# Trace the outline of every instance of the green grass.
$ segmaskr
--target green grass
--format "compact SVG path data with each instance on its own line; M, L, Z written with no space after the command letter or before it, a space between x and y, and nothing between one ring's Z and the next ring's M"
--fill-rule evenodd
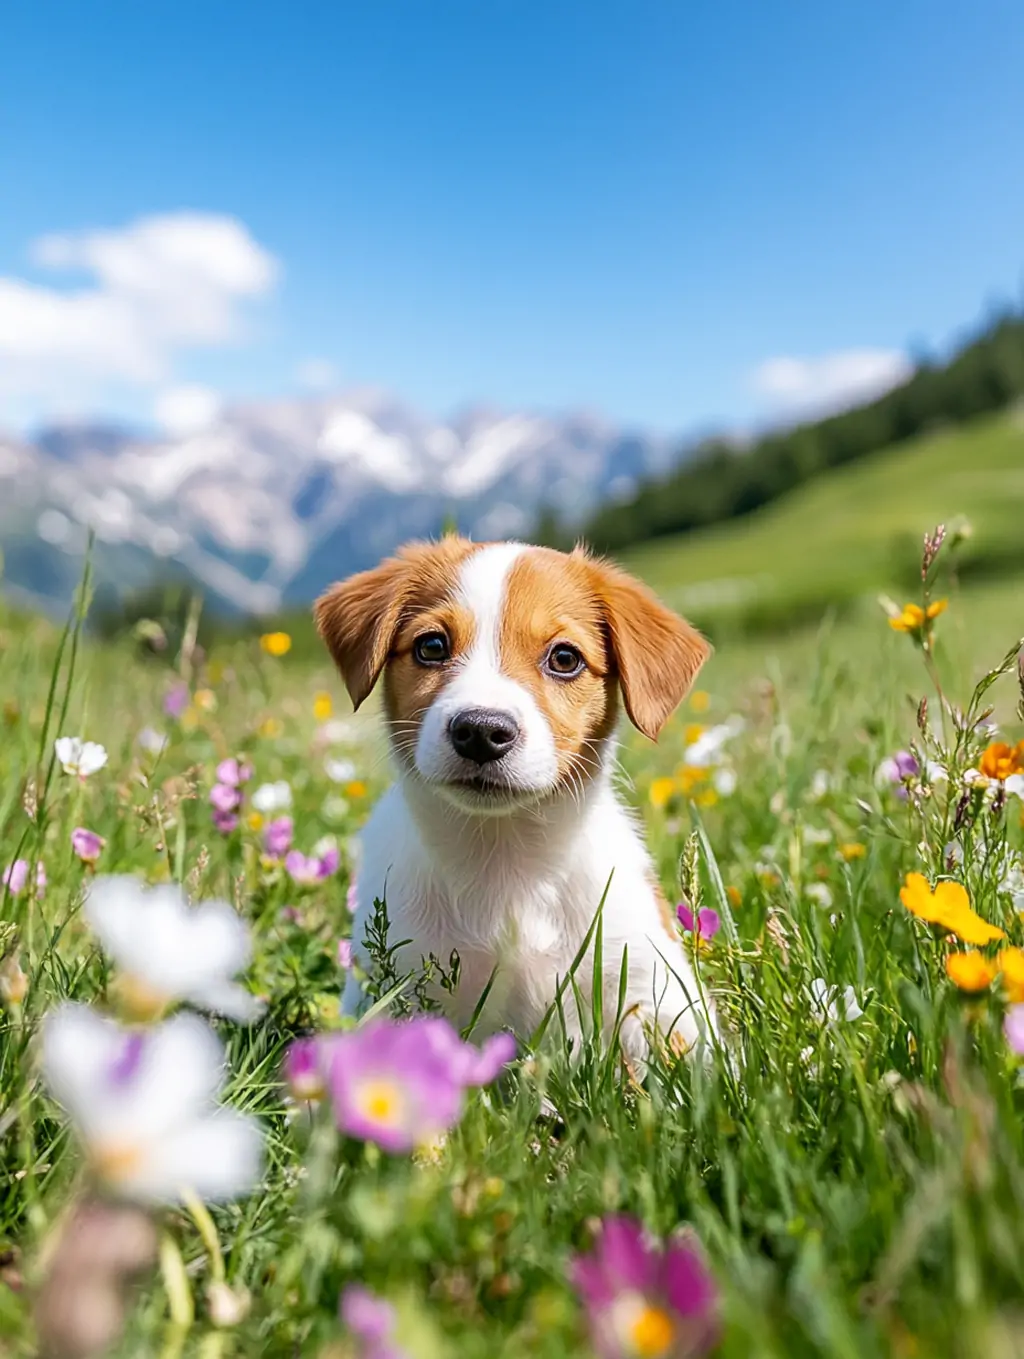
M34 1354L32 1298L49 1238L82 1178L79 1150L38 1079L33 1049L41 1017L66 995L105 1005L109 971L78 914L86 872L69 851L70 829L84 824L106 837L102 870L182 879L197 897L230 896L253 921L258 944L250 984L269 999L266 1019L247 1031L223 1023L233 1073L231 1099L263 1118L269 1143L266 1180L249 1200L213 1213L230 1281L251 1291L252 1311L235 1329L215 1331L204 1302L212 1261L193 1220L168 1212L162 1224L183 1254L197 1319L184 1335L170 1325L168 1292L158 1271L143 1279L120 1354L349 1356L336 1311L340 1286L356 1278L400 1304L413 1355L570 1357L590 1353L565 1266L604 1213L635 1212L659 1235L690 1222L702 1239L722 1290L724 1356L952 1356L987 1359L1016 1355L1024 1279L1024 1091L1002 1035L999 994L966 1005L943 974L944 944L898 905L906 871L941 872L960 794L947 789L915 806L878 791L872 775L881 756L916 739L914 709L930 685L916 650L875 614L766 643L724 641L701 682L710 708L683 710L657 748L630 734L622 755L666 891L677 897L680 854L694 860L690 833L699 815L708 841L690 890L735 919L736 941L718 935L699 964L719 999L735 1070L656 1061L643 1092L609 1081L596 1050L572 1069L555 1036L496 1093L477 1095L436 1163L419 1164L334 1138L315 1146L284 1104L277 1072L289 1037L336 1020L350 842L387 777L369 716L351 751L368 788L340 797L325 775L311 707L317 690L339 688L324 658L268 660L248 641L213 650L192 685L214 696L183 725L165 720L160 703L172 671L121 646L82 646L69 676L69 648L49 716L47 698L58 636L49 624L0 615L0 868L19 854L44 860L50 880L43 902L5 901L2 931L30 979L24 1007L0 1011L0 1357ZM304 849L331 832L345 851L338 879L299 898L261 868L253 832L228 841L211 832L206 798L217 759L245 750L259 782L285 777L294 787L297 839ZM1012 583L958 592L940 623L942 683L959 704L1022 633L1020 591ZM721 720L737 711L747 724L730 748L739 782L730 798L650 805L651 779L676 771L691 723ZM1024 938L981 850L1022 843L1018 801L961 822L965 880L979 911ZM45 770L64 697L63 731L106 743L111 764L82 787ZM855 1023L821 1023L809 990L816 977L854 990L865 1012ZM145 724L167 729L172 740L156 771L140 758L135 737ZM1009 733L1014 733L1015 681L1007 674L991 691ZM810 540L832 550L868 518L865 510ZM565 1126L556 1134L539 1117L543 1096L553 1102ZM735 547L784 512L730 530ZM905 523L936 508L923 482ZM956 761L976 758L976 740L960 739ZM931 694L931 740L941 740L937 698ZM846 860L837 847L856 843L865 856ZM993 425L992 447L1010 437Z
M760 630L820 616L828 606L849 609L878 590L907 588L915 580L922 534L936 524L966 517L974 532L960 552L963 577L1024 572L1024 538L1020 526L1020 508L1024 501L1024 421L1016 412L935 433L817 477L803 487L746 518L692 534L652 541L626 554L627 564L663 592L668 600L719 635L753 628Z

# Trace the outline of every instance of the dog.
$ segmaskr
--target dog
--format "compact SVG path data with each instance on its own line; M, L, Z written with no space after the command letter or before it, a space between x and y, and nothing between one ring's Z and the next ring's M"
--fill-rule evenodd
M377 566L333 586L315 604L315 621L357 710L383 675L383 709L398 779L375 807L365 828L355 891L354 957L366 968L364 934L377 898L385 900L399 967L412 972L428 957L460 959L457 987L438 997L454 1021L465 1027L488 992L477 1023L530 1036L560 993L571 1037L582 1032L568 974L602 911L602 1009L609 1035L616 1029L630 1068L642 1070L654 1041L683 1053L714 1028L714 1009L695 979L634 817L617 798L613 783L620 702L636 729L653 740L687 693L711 649L702 635L624 571L580 548L568 553L511 542L479 544L451 535L433 543L411 543ZM589 1000L595 980L592 946L572 973L576 985ZM350 973L341 1002L344 1014L358 1015L365 997L359 981ZM622 971L625 975L625 1014L616 1016Z

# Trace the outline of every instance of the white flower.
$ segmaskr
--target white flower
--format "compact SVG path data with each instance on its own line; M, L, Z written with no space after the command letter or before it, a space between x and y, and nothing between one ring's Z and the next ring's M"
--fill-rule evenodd
M826 828L817 828L810 826L803 827L803 839L805 844L813 846L819 846L827 844L832 840L832 832Z
M324 818L329 821L340 822L344 820L348 813L350 804L345 798L333 794L324 800L321 811Z
M1015 910L1020 913L1024 913L1024 864L1019 860L1005 866L998 888L1000 892L1011 896Z
M362 734L361 724L350 719L334 718L321 725L318 734L321 740L329 744L348 744L357 742Z
M175 1203L189 1190L207 1201L227 1200L246 1193L260 1178L262 1135L256 1121L215 1101L225 1077L224 1048L207 1024L194 1015L181 1014L149 1031L128 1031L84 1005L66 1002L45 1018L42 1034L43 1071L50 1090L75 1123L96 1174L119 1196L148 1203Z
M714 771L712 778L712 785L720 797L729 797L735 792L738 782L737 774L731 767L721 766Z
M168 736L148 726L141 729L136 738L139 746L148 753L155 755L162 754L168 744Z
M228 903L214 900L191 908L177 885L161 885L150 888L131 876L100 876L89 888L84 904L85 917L120 970L124 997L130 1010L152 1017L179 1000L243 1022L253 1019L260 1009L255 999L232 978L249 964L251 948L248 926Z
M833 895L826 883L816 882L806 886L805 895L811 900L824 909L830 908L833 903Z
M708 767L720 761L724 745L727 741L742 732L744 724L740 717L732 717L725 723L714 726L703 732L684 752L683 763L689 766Z
M840 996L837 988L830 987L823 978L816 978L811 983L812 1003L820 1016L834 1022L841 1018L847 1021L853 1021L863 1016L863 1011L859 1004L853 986L847 986Z
M343 758L328 757L324 763L324 770L327 776L332 782L345 783L352 781L356 776L356 767L353 761Z
M105 748L100 744L83 740L77 737L60 737L55 742L55 753L65 773L84 779L102 768L106 765L108 758Z
M274 783L264 784L257 788L252 796L252 805L254 809L264 815L286 810L292 806L292 792L288 783L282 780Z
M1004 784L1007 795L1014 795L1024 801L1024 774L1013 774L1004 781Z
M819 769L813 774L809 790L809 796L816 801L822 800L830 791L832 784L831 774L823 769Z

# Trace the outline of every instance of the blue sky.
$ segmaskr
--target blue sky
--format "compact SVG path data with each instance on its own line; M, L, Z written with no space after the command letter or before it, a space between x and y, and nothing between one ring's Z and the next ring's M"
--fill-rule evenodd
M403 0L293 4L38 0L8 9L0 54L0 419L23 423L59 413L103 412L141 419L212 393L225 400L295 393L305 380L381 385L437 414L480 400L515 407L593 407L621 420L671 431L743 422L841 395L845 384L886 380L910 347L942 345L995 300L1022 296L1024 225L1024 9L1017 0L938 6L931 0L620 0Z

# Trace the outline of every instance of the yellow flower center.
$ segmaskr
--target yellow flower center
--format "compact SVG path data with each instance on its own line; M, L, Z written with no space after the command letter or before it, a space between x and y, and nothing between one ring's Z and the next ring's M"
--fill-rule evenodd
M136 1144L127 1142L98 1143L91 1151L90 1161L97 1176L108 1183L115 1184L122 1183L136 1172L143 1159L142 1149Z
M363 1083L357 1093L357 1103L364 1116L372 1122L385 1127L396 1127L400 1124L404 1103L401 1090L395 1082L387 1079L372 1079Z
M160 1018L171 1002L171 997L161 993L136 976L123 972L115 980L111 988L118 1007L125 1018L136 1023L150 1023Z
M639 1293L627 1292L619 1296L613 1304L611 1318L613 1330L624 1353L639 1359L662 1359L669 1354L676 1335L676 1327L672 1318L664 1309L650 1302Z

